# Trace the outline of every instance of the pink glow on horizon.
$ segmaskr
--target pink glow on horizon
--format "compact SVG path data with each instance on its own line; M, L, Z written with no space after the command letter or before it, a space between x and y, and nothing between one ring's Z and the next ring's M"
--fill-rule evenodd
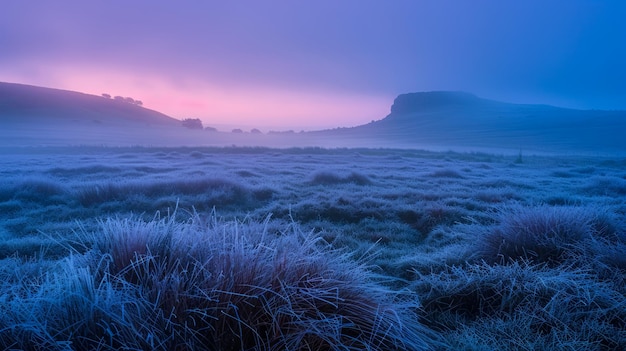
M303 91L281 89L270 86L233 85L233 84L212 85L202 82L194 82L168 81L158 77L134 74L123 74L119 72L102 72L86 69L57 67L54 72L46 72L46 76L17 74L2 74L13 82L76 91L96 95L107 93L113 96L131 97L143 101L143 107L161 112L178 119L191 118L200 118L207 126L222 125L265 128L310 130L361 125L386 116L394 96L367 96L341 92Z

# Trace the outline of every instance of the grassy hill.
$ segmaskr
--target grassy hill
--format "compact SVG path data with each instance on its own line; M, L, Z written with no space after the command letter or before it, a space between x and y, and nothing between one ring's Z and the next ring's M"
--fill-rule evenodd
M382 145L409 147L432 147L457 149L477 147L501 149L518 149L547 151L572 152L617 151L626 150L626 141L623 137L623 133L626 129L626 111L575 110L545 105L523 104L515 104L483 99L471 94L462 92L422 92L399 95L395 100L391 108L391 113L383 119L358 127L324 131L339 138L358 140L378 139Z
M189 131L181 126L181 121L161 113L121 99L109 98L76 92L18 84L0 82L0 146L100 145L122 146L127 145L163 145L170 143L181 145Z
M18 84L0 82L0 122L16 124L45 123L50 125L67 123L78 124L97 124L103 126L128 126L132 125L151 126L180 126L180 121L163 114L126 101L70 91L40 87Z

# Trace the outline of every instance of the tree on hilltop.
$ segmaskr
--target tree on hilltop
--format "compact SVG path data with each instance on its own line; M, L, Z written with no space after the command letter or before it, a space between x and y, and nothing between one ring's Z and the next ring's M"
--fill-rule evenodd
M201 130L204 128L201 120L197 118L194 119L190 118L186 118L188 119L183 119L181 122L184 127L191 129L197 129Z

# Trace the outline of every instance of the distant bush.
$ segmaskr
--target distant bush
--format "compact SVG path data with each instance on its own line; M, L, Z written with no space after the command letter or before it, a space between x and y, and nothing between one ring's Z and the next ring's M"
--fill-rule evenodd
M205 127L204 130L210 132L216 132L218 131L217 128L211 127Z
M123 102L135 105L142 106L143 104L143 102L139 100L135 100L135 99L131 97L116 96L112 98L114 99L113 100L120 102ZM109 99L111 99L111 95L107 94L102 94L102 97Z
M252 134L262 134L262 132L258 129L254 128L249 132Z
M61 350L70 345L74 349L196 350L430 350L430 332L419 324L413 311L418 305L413 297L403 297L375 282L375 276L358 263L292 226L293 234L274 236L260 223L221 223L213 216L207 223L196 217L190 224L156 219L151 222L128 219L104 221L97 233L82 232L83 250L90 250L84 255L72 255L58 265L57 269L44 271L38 276L16 282L11 289L1 285L3 312L0 316L0 348Z
M238 128L236 128L232 130L232 133L239 134L243 133L243 130Z
M191 129L195 129L202 130L203 128L202 122L201 120L196 118L196 119L187 118L182 120L181 123L184 127Z

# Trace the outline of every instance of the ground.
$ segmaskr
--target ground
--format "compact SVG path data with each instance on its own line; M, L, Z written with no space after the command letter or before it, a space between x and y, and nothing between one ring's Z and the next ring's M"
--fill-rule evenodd
M497 331L528 322L514 311L550 307L549 303L530 306L529 296L540 293L528 286L548 281L559 281L541 296L548 301L559 294L559 284L569 290L568 282L585 280L589 291L603 292L604 300L592 302L611 314L612 309L624 307L624 282L614 278L624 272L625 265L616 258L624 247L626 204L626 159L620 157L507 155L384 149L256 148L118 148L76 147L3 149L0 158L0 257L4 261L42 256L55 261L68 256L79 233L96 232L106 218L140 218L146 221L174 214L177 220L217 217L224 221L267 222L277 236L285 233L291 224L326 241L334 248L348 252L355 260L366 259L369 272L385 277L379 283L395 291L410 291L421 300L420 320L450 344L460 348L488 349L492 347L535 349L546 347L604 349L626 345L624 332L615 333L625 321L619 312L606 321L584 308L572 311L589 317L584 331L571 327L559 329L546 320L538 331L511 337L508 344L497 337ZM574 239L566 229L563 242L556 242L559 255L544 260L540 254L546 243L528 242L526 231L519 250L504 251L502 244L519 240L511 234L527 220L537 224L547 215L563 219L572 213L576 214L566 225L548 218L543 234L554 233L580 219L579 227L590 228ZM508 302L501 296L519 281L526 281L517 303ZM475 296L476 312L466 306L462 297ZM504 278L519 273L520 278L507 286ZM591 254L597 264L579 263ZM561 316L560 322L567 324L571 316ZM493 308L494 295L501 297Z

